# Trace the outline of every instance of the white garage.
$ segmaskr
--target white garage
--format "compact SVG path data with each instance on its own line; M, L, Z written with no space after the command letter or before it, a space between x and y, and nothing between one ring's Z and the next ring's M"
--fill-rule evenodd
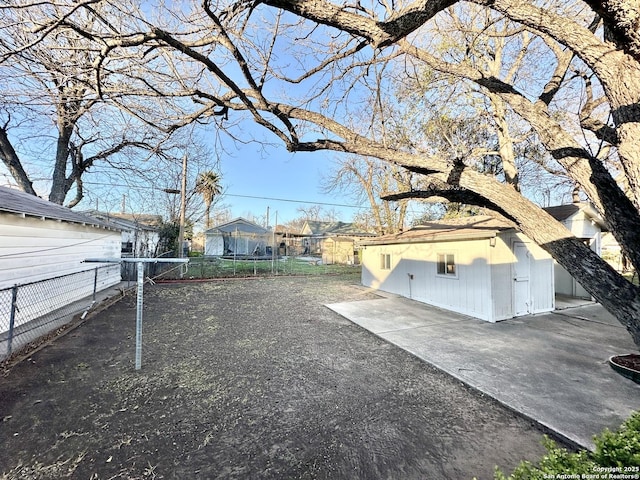
M432 305L492 322L529 314L551 311L555 309L554 286L554 264L551 256L506 222L487 216L477 216L429 223L398 234L362 240L362 282L365 286L396 294Z

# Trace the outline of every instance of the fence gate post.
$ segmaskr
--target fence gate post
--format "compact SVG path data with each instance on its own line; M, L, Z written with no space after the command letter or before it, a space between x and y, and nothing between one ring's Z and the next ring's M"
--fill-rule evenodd
M12 344L15 322L15 316L17 309L17 299L18 285L14 285L12 288L12 295L10 315L9 331L8 335L7 350L7 356L11 355L12 349Z
M137 262L137 301L136 308L137 306L136 325L136 344L135 365L135 369L138 370L141 368L142 347L142 328L143 306L143 296L144 274L144 262Z

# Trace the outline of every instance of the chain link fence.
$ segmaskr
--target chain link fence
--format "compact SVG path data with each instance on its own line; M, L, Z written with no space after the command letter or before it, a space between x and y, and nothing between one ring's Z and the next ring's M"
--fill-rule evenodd
M77 315L90 309L96 301L96 293L119 283L122 278L126 286L134 286L136 264L123 262L122 264L104 265L80 272L0 289L0 361L50 333L66 325ZM335 275L347 274L359 277L360 266L347 264L325 264L321 257L307 256L282 256L269 258L239 258L199 257L191 258L188 265L174 265L161 262L144 264L144 278L157 279L199 279L285 275Z
M90 309L96 301L96 293L120 282L120 265L108 265L44 280L18 285L0 290L0 361L30 343L70 322L75 315Z
M158 265L153 273L160 279L199 279L237 277L267 276L282 275L305 275L356 274L360 273L360 265L346 264L328 264L323 262L321 257L307 256L286 256L273 258L243 257L232 258L224 257L191 257L186 270L178 271L174 269L162 273L163 265Z

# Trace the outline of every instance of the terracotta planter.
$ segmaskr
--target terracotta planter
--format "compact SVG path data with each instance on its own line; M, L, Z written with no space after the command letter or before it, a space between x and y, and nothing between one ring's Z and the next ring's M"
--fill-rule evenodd
M609 364L613 369L622 375L640 384L640 355L636 354L630 354L624 355L613 356L609 358Z

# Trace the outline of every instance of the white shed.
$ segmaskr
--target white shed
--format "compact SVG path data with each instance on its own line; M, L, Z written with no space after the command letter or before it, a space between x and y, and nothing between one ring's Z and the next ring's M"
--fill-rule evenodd
M221 224L211 228L205 231L205 256L249 256L253 257L268 256L272 256L273 235L271 231L245 219L239 217L227 223Z
M476 216L426 224L398 234L362 240L362 281L363 285L492 322L528 314L551 311L555 308L553 260L550 255L507 223L487 216Z

